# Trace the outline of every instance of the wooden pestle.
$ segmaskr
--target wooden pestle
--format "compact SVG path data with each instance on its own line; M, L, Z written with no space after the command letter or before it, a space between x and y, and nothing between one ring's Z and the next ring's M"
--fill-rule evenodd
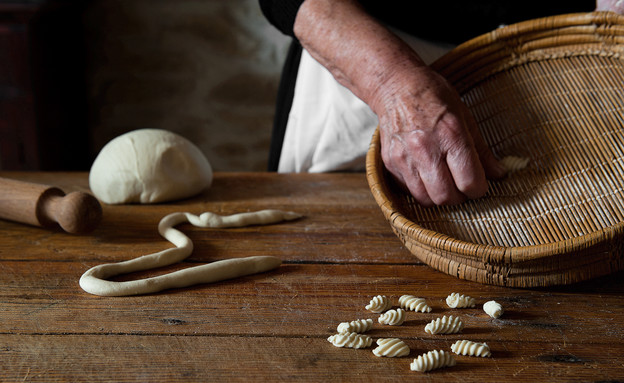
M56 187L4 178L0 177L0 218L47 228L59 226L66 232L76 234L88 233L96 228L102 217L102 208L97 199L91 195L83 192L73 192L66 195L62 190Z

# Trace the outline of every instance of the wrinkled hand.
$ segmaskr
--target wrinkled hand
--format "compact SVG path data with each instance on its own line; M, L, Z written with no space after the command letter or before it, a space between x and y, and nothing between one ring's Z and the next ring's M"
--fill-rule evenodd
M414 50L374 18L355 0L305 0L299 9L294 26L294 32L304 48L320 63L330 71L335 79L370 106L379 118L382 158L389 171L406 186L419 203L426 206L437 204L457 204L469 198L477 198L485 194L488 188L486 177L501 177L504 171L489 149L478 131L476 124L457 93L446 80L427 66Z
M596 11L611 11L619 14L624 16L624 0L596 0Z
M482 137L471 114L457 93L443 77L427 67L411 70L409 75L398 75L382 87L377 102L380 122L381 154L386 167L410 192L419 203L424 206L457 204L466 200L481 197L487 192L488 185L486 179L502 177L506 172L495 158Z

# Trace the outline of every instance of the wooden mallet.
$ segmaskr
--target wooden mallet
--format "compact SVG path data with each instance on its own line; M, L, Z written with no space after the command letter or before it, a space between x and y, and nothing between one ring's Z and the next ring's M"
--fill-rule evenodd
M93 231L101 221L102 215L102 209L98 200L91 195L83 192L73 192L66 195L62 190L56 187L4 178L0 177L0 218L47 228L53 228L59 226L68 233L81 234Z

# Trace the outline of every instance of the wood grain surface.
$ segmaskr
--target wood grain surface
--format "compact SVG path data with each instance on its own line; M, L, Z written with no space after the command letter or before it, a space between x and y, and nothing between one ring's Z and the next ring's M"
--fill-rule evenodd
M421 381L446 382L557 381L624 381L624 282L622 273L570 286L541 289L512 289L459 280L422 264L401 245L374 202L363 174L321 174L217 173L213 187L198 197L169 204L104 206L102 223L93 233L81 236L0 220L0 382L50 381L168 381L191 382L220 381ZM179 226L195 243L194 255L181 264L120 277L119 281L152 275L225 258L258 255L274 255L283 259L283 265L274 271L227 281L135 297L96 297L81 290L77 281L85 270L100 263L121 261L172 246L157 233L157 224L163 216L174 211L233 213L266 208L290 209L306 215L302 220L269 226L211 230L185 224ZM399 358L374 357L371 348L358 350L333 347L327 340L340 322L371 317L375 322L371 338L399 337L411 347L410 356ZM493 352L490 358L457 356L457 366L425 373L410 371L409 364L415 357L432 349L450 350L450 345L460 338L486 342ZM431 313L409 313L403 326L385 326L377 323L378 315L364 309L372 296L384 293L397 305L399 295L410 294L425 298L433 309ZM88 191L87 173L22 173L0 172L0 176L56 185L65 191ZM424 332L425 324L443 315L460 315L466 326L460 334L434 336ZM446 307L445 297L454 291L477 298L476 308L457 310ZM480 307L493 298L507 310L499 320L488 317Z

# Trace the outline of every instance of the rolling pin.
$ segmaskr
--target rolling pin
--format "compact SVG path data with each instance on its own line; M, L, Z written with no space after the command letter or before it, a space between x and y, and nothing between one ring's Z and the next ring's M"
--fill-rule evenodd
M83 192L73 192L66 195L62 190L56 187L4 178L0 177L0 218L46 228L60 227L68 233L77 234L88 233L96 228L102 217L102 209L97 199L91 195Z

